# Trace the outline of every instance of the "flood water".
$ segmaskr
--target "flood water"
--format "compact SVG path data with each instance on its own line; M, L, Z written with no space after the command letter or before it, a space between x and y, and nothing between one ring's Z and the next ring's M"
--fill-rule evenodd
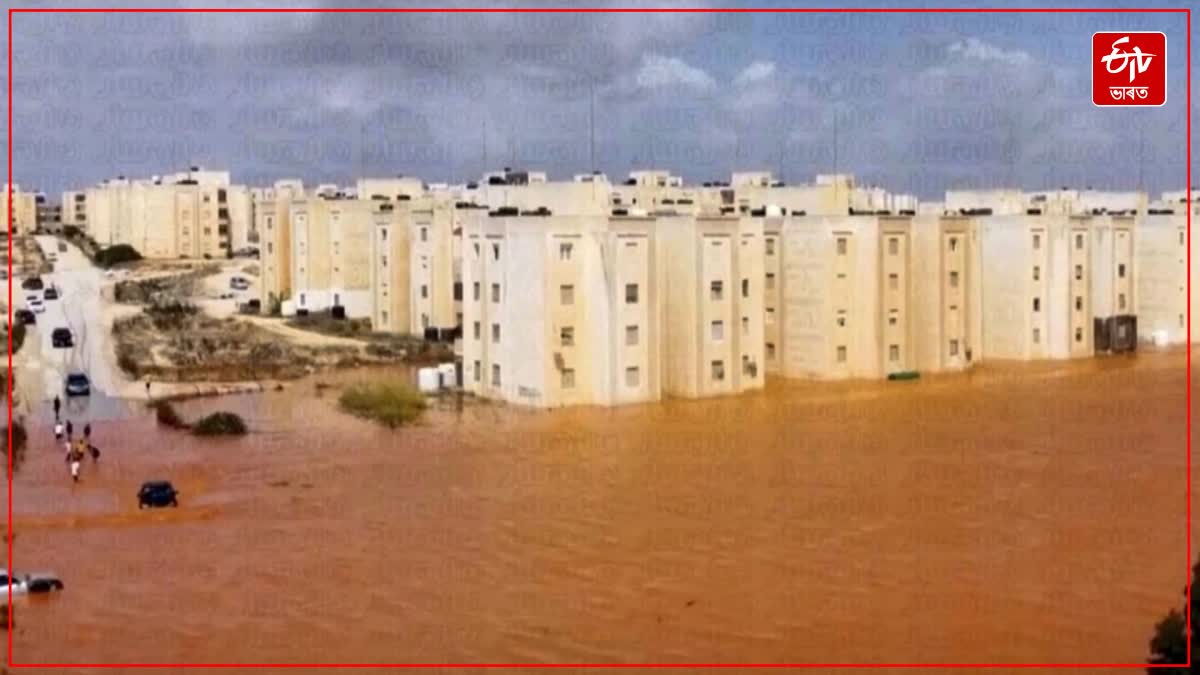
M816 384L774 380L763 393L734 398L618 408L536 412L489 404L438 408L418 427L390 431L336 412L336 388L319 393L310 379L279 391L181 405L188 417L219 408L240 411L254 431L242 440L205 441L157 427L149 411L95 424L93 435L104 453L99 465L84 463L82 484L73 487L46 422L32 429L28 458L14 482L15 568L56 571L67 582L63 594L17 601L13 656L18 663L207 662L573 662L1143 662L1155 622L1180 600L1187 573L1185 511L1185 355L1176 352L1078 362L997 367L914 382ZM182 491L180 508L139 512L134 494L143 479L170 478ZM370 376L359 372L321 378L334 384Z

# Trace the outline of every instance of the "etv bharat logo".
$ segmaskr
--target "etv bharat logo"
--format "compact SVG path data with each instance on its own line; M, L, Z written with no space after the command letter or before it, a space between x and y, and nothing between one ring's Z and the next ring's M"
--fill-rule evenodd
M1167 94L1166 69L1167 50L1165 33L1157 32L1102 32L1093 34L1092 45L1092 100L1095 105L1107 107L1160 106L1165 103Z

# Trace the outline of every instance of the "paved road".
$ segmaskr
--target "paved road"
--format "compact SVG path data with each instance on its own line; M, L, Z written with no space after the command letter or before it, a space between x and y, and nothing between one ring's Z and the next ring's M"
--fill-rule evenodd
M105 276L75 246L67 246L65 251L58 251L58 240L51 236L38 236L37 243L46 254L54 252L58 259L53 273L43 276L43 282L59 289L60 299L45 301L46 311L37 315L37 327L28 333L25 346L14 359L23 407L32 410L57 395L63 396L63 382L67 372L85 372L91 380L93 395L87 399L72 400L69 406L73 413L107 416L114 411L107 410L127 380L116 367L101 291ZM52 330L60 327L70 328L74 337L74 348L57 350L51 343ZM13 303L15 308L27 308L26 291L20 287L22 277L13 280Z

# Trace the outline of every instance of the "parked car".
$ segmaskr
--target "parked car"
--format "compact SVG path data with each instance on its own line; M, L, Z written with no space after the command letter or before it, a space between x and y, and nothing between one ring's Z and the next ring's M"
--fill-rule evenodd
M67 328L64 327L54 328L51 335L52 343L53 348L69 348L74 346L72 332Z
M63 583L54 573L39 573L19 575L15 574L10 577L6 569L0 569L0 593L8 593L7 586L11 583L13 595L21 595L33 593L45 593L56 590L61 590L65 587Z
M244 314L257 314L261 313L261 300L257 298L253 298L239 305L239 311Z
M234 290L245 290L249 289L250 284L248 280L243 277L235 276L230 279L230 288Z
M41 278L36 276L25 279L22 283L22 288L26 290L43 290L44 286L44 283Z
M36 315L28 309L18 309L14 314L14 318L16 322L26 325L31 325L36 324Z
M86 374L79 372L72 372L67 375L65 379L64 386L65 391L68 396L90 396L90 381Z
M44 300L56 300L60 298L58 291L55 287L52 286L45 289L44 294Z
M169 481L161 480L143 482L138 494L139 509L148 507L155 508L171 506L178 507L177 497L179 493Z
M27 302L29 309L36 313L45 313L45 306L43 300L40 298L33 298Z
M57 243L57 248L59 252L66 252L67 250L67 244L61 241Z

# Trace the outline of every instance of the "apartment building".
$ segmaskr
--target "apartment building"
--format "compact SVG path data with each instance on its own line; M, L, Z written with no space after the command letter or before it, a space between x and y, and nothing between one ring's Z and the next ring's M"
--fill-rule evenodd
M38 230L53 232L60 232L62 225L62 209L61 205L50 202L44 193L38 192L35 197L36 226Z
M289 211L292 298L282 303L281 310L284 315L330 310L344 312L347 318L366 318L372 316L373 299L371 291L373 230L381 226L398 224L395 207L390 201L307 196L292 200Z
M11 185L12 200L11 207L11 230L14 235L31 232L37 225L37 208L36 197L34 193L24 191L17 185ZM10 186L6 183L3 192L0 196L0 210L7 215L10 209L9 198Z
M424 183L418 178L412 177L399 176L395 177L375 178L361 178L356 181L356 194L359 199L387 199L391 200L410 199L415 199L427 192Z
M548 181L544 173L517 171L507 169L503 172L486 174L481 182L468 185L464 195L464 201L488 207L494 211L516 209L518 213L531 212L543 209L554 215L609 215L612 188L606 180L573 181Z
M918 207L917 199L911 195L893 194L880 187L857 185L854 176L846 174L818 174L812 184L788 185L774 179L770 172L735 172L728 186L719 186L721 208L726 212L744 213L772 206L781 208L789 213L808 215L913 215Z
M664 286L654 219L589 215L557 216L484 216L478 213L464 219L462 277L464 293L462 350L465 389L480 396L539 407L594 404L606 406L658 400L663 392L662 358Z
M915 354L911 328L912 256L911 216L797 216L784 218L775 250L781 257L778 264L778 308L765 317L766 332L778 341L766 346L766 361L785 377L826 379L877 378L914 368ZM770 330L771 321L779 323L776 331Z
M1090 218L1040 214L978 216L982 263L982 294L983 356L988 359L1058 359L1083 357L1094 353L1093 333L1091 227Z
M615 213L648 213L718 214L720 210L719 194L709 189L698 188L684 185L681 177L672 175L666 170L631 171L627 180L618 186L613 186L611 192L611 204Z
M1090 288L1086 296L1093 320L1092 339L1094 352L1108 352L1115 353L1135 350L1138 342L1138 314L1136 277L1139 272L1135 264L1135 225L1142 216L1123 216L1098 215L1089 217L1072 219L1076 223L1087 222L1087 235L1080 233L1077 226L1073 232L1072 251L1077 250L1084 238L1090 246Z
M62 206L61 217L64 226L72 226L85 231L88 229L87 224L86 191L64 191L62 195L61 208Z
M975 220L966 217L934 215L922 215L913 218L911 228L911 330L914 368L922 372L959 371L970 367L980 360L982 327L981 249Z
M666 278L665 311L665 394L690 398L727 395L763 387L766 369L763 356L764 223L761 217L660 215L657 224Z
M454 258L455 222L456 209L454 204L442 199L421 198L410 205L405 219L409 226L411 291L410 333L417 335L446 335L460 325L454 292L456 287Z
M251 196L253 203L253 229L256 235L260 259L260 300L264 312L274 313L280 310L283 301L291 297L291 227L290 212L292 200L304 197L303 182L299 179L277 180L271 187L251 189Z
M1188 253L1187 216L1165 205L1156 205L1152 214L1138 218L1135 245L1135 289L1139 337L1165 344L1185 344L1188 339ZM1192 261L1195 266L1198 257L1193 250ZM1193 278L1200 278L1196 273L1193 269Z
M370 232L370 271L369 290L371 297L371 324L373 330L382 332L413 333L410 262L411 248L409 220L407 212L411 205L407 200L391 203L393 218L376 218Z
M214 258L231 256L236 247L248 244L253 212L247 187L229 185L227 172L197 170L143 180L130 180L123 177L107 181L87 190L84 200L86 219L91 236L102 246L130 244L147 258Z

